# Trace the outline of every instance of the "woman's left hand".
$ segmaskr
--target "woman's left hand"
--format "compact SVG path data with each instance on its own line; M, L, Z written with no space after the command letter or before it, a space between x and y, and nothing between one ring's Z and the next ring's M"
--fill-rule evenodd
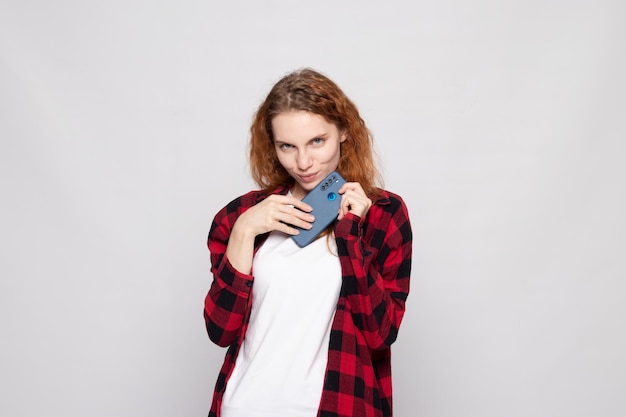
M368 198L360 184L357 182L349 182L344 184L338 192L342 195L342 198L338 216L338 220L340 220L349 212L362 218L366 215L373 202Z

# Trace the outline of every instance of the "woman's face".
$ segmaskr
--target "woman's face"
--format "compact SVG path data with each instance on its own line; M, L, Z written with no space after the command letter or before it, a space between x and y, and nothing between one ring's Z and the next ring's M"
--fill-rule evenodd
M304 111L287 111L279 114L272 119L272 128L274 135L275 150L280 163L295 180L295 184L291 192L294 197L302 198L329 174L337 168L340 158L340 143L346 140L345 132L340 132L336 125L327 121L323 116Z

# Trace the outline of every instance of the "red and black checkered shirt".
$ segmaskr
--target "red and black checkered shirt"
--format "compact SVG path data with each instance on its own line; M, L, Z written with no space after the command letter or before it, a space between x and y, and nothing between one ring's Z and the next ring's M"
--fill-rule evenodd
M331 330L327 365L318 413L318 417L392 417L392 388L390 354L390 346L396 339L405 308L409 288L412 248L412 232L406 207L400 196L382 190L364 219L350 213L336 223L334 231L342 270L342 285ZM210 229L208 241L214 278L205 301L204 315L209 338L219 346L229 347L217 381L209 417L218 417L226 384L234 368L237 355L245 335L250 315L254 277L236 271L225 256L229 236L236 219L246 210L264 199L268 195L259 191L252 191L232 201L217 214ZM258 236L255 242L255 250L264 242L268 234ZM287 193L286 187L275 192Z

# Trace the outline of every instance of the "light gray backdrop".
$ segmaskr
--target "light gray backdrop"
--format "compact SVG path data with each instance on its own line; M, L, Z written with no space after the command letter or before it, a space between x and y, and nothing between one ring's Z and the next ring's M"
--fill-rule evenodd
M247 130L254 110L275 80L295 68L311 66L328 74L354 99L374 134L388 189L403 195L410 208L415 235L412 287L405 320L393 352L396 417L489 417L626 416L626 383L625 140L626 6L622 0L577 1L388 1L247 2L114 0L109 2L0 0L0 184L2 193L0 311L0 416L205 416L224 351L207 341L201 310L211 279L205 241L212 217L228 201L253 187L246 163Z

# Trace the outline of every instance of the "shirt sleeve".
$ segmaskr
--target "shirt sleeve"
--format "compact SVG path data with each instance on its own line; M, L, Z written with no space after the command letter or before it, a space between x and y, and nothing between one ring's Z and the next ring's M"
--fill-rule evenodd
M361 331L369 348L373 350L387 349L396 339L399 327L405 311L405 304L409 290L412 249L412 232L406 206L399 196L391 196L387 205L376 204L371 207L365 219L352 214L346 215L336 226L335 233L343 274L345 295L348 301L354 323Z
M243 324L251 298L253 279L251 275L243 274L235 269L230 263L225 254L231 230L234 223L243 210L241 199L236 199L217 214L212 224L207 243L210 254L213 279L210 289L205 299L204 316L209 337L215 344L224 347L228 346L235 341Z

